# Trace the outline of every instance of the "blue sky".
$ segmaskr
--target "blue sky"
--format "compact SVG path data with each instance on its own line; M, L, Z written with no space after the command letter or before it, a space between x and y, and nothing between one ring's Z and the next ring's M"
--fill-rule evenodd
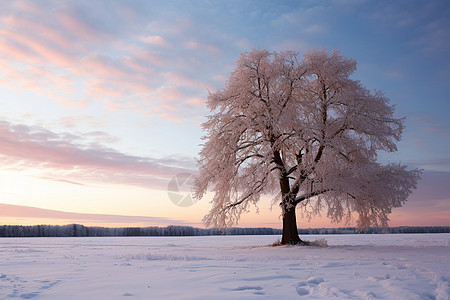
M398 162L424 169L424 178L406 206L393 213L392 224L449 224L450 174L449 104L447 90L450 84L450 5L448 1L342 1L9 1L0 3L0 203L80 213L160 217L198 225L209 207L207 199L188 208L175 207L167 198L167 182L176 174L195 171L202 133L200 125L208 113L204 103L209 92L223 87L241 53L258 47L274 51L293 50L302 53L312 48L339 49L343 55L356 59L359 68L353 76L369 88L383 90L397 108L397 116L406 118L406 128L397 153L379 156L383 162ZM271 213L251 214L243 219L242 225L262 226L279 222L276 207ZM20 222L16 214L14 218L2 222ZM268 204L263 201L261 210L266 211ZM314 226L329 224L322 220Z

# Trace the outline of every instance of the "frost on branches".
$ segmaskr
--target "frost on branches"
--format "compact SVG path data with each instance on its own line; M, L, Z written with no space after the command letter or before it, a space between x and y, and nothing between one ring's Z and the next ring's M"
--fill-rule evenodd
M305 54L301 62L295 52L270 53L265 50L255 50L242 54L224 89L209 94L207 104L211 111L208 121L203 124L205 143L200 154L200 172L196 187L196 197L200 200L209 189L214 192L213 207L204 220L207 226L227 227L237 223L241 214L248 211L249 207L258 202L262 194L276 194L281 208L283 223L282 244L295 244L303 242L298 237L296 218L296 207L305 216L309 218L325 210L333 222L349 221L356 216L358 228L363 229L373 225L387 226L388 216L392 209L403 205L420 177L420 170L408 171L405 166L398 164L381 165L377 160L377 151L395 152L403 129L403 119L394 118L394 108L380 91L371 92L349 76L356 70L356 61L341 56L336 50L330 55L324 50L314 50Z

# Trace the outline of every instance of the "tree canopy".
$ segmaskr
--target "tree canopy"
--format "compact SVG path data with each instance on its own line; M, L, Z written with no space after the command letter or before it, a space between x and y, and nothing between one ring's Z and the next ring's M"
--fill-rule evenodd
M196 197L201 199L209 189L213 191L212 209L204 219L206 226L227 227L237 223L242 213L247 212L250 206L258 202L262 194L275 194L283 217L283 243L298 243L298 238L295 215L296 207L307 218L325 211L328 217L335 222L356 220L358 228L363 229L373 225L385 227L392 209L403 205L420 177L420 170L409 170L401 164L382 164L377 161L378 151L395 152L404 127L404 119L394 117L394 108L381 91L370 91L358 81L350 78L356 69L356 61L345 57L335 50L330 54L325 50L310 50L301 58L297 53L290 51L280 53L257 49L241 55L235 70L230 76L224 88L209 94L207 104L211 112L203 126L205 143L200 153L200 171L196 186Z

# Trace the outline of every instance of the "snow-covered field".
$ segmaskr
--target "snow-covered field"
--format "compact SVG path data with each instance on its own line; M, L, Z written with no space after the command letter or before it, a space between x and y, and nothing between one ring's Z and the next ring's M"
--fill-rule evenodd
M450 274L450 245L449 234L397 235L346 235L302 236L307 240L326 238L329 247L266 246L276 240L278 236L152 237L42 238L0 238L0 298L47 299L334 299L448 299Z

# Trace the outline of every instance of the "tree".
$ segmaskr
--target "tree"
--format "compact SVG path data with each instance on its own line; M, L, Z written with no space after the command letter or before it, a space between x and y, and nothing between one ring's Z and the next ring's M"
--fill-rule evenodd
M237 223L242 213L247 212L252 204L256 205L262 194L277 194L276 201L280 204L283 223L282 244L303 244L298 235L296 216L297 207L303 216L310 218L324 210L333 222L350 221L356 216L358 229L365 229L372 225L387 226L388 216L392 209L403 205L420 177L420 170L410 171L400 164L383 165L377 162L377 151L395 152L403 129L403 118L394 118L394 106L389 106L389 100L379 91L372 92L350 77L356 69L356 61L340 55L336 50L329 55L326 50L313 50L306 53L300 62L296 53L289 51L280 53L263 50L255 50L242 54L224 89L209 94L207 102L211 114L202 126L206 134L203 138L205 142L200 153L200 167L195 190L195 197L201 199L210 188L214 193L211 210L203 219L207 226L227 227Z

